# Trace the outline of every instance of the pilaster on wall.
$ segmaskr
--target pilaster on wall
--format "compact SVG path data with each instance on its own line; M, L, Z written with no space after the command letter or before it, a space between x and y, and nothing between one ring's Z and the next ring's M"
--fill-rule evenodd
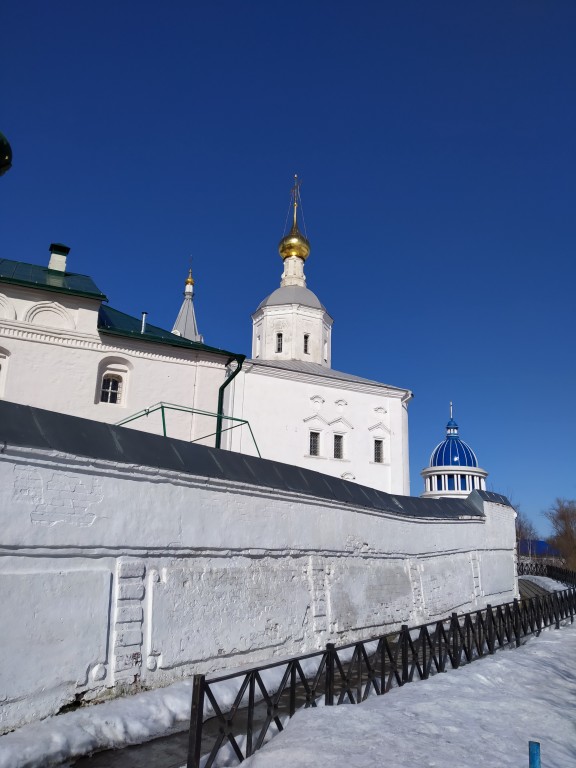
M409 563L409 576L412 589L413 611L416 621L419 621L420 617L424 615L425 609L422 582L422 577L423 565L416 560L410 558Z
M113 679L114 683L137 683L140 679L142 663L143 631L143 603L145 595L145 585L144 580L146 569L144 561L138 560L119 559L117 567L116 590L116 605L113 647L114 661L114 670Z
M326 575L326 559L319 556L312 556L309 558L308 575L310 594L310 607L312 615L312 621L318 647L322 647L325 643L328 632L327 590L325 577Z
M474 591L474 595L476 599L480 598L482 596L481 575L480 563L479 556L477 551L473 551L470 556L473 576Z

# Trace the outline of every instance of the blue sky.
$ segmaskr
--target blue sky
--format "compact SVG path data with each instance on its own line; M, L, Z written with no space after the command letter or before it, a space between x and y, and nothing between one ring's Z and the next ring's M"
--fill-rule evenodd
M576 237L576 53L576 4L571 0L414 1L202 2L22 2L3 7L0 58L0 127L13 145L14 167L0 182L0 257L46 264L50 241L70 245L69 269L91 275L117 308L136 314L147 309L150 322L170 328L178 310L189 259L193 257L198 321L207 343L250 353L251 311L278 285L282 267L276 244L283 233L292 175L300 174L307 232L313 248L306 267L308 283L334 316L333 367L408 388L415 393L410 412L412 494L421 493L420 471L443 434L451 399L463 438L475 449L492 489L509 494L546 534L540 513L558 496L576 498L574 304Z

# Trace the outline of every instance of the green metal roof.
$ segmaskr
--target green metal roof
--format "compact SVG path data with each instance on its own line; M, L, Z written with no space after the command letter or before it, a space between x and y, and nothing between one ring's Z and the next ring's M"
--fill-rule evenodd
M53 270L36 265L4 259L0 259L0 283L8 283L45 290L87 297L102 300L107 300L106 296L101 292L89 276Z
M147 323L143 334L141 330L142 321L108 306L101 305L99 312L98 328L101 333L146 341L214 353L236 358L245 356L222 349L209 346L199 342L194 342L153 325Z

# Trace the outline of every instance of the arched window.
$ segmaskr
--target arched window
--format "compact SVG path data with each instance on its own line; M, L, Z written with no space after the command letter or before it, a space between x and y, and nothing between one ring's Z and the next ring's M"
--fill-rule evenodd
M105 373L102 380L102 384L100 400L102 402L116 404L120 404L122 399L123 379L119 374Z
M118 357L108 357L101 360L98 367L96 383L95 402L98 403L122 406L126 406L128 398L128 388L130 372L133 368L131 361Z

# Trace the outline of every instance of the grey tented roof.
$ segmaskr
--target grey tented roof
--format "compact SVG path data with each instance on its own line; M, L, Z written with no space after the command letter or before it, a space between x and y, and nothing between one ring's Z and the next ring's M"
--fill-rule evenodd
M185 294L184 300L171 333L177 333L182 337L194 342L198 342L202 343L202 338L198 331L193 302L192 294Z
M403 388L390 385L332 369L313 362L291 360L289 361L272 361L257 359L250 359L245 362L251 364L257 367L264 367L317 375L339 380L368 384L404 392L409 391Z
M307 288L295 285L284 286L277 289L260 303L258 309L268 306L274 306L288 304L297 304L318 309L326 310L317 297L312 291Z
M233 481L265 488L299 493L311 498L352 505L412 518L457 519L463 517L483 518L482 504L476 490L466 499L426 499L392 495L351 482L298 467L218 449L201 446L138 431L4 401L0 401L0 443L8 456L11 446L27 447L66 453L100 460L165 469L202 477Z

